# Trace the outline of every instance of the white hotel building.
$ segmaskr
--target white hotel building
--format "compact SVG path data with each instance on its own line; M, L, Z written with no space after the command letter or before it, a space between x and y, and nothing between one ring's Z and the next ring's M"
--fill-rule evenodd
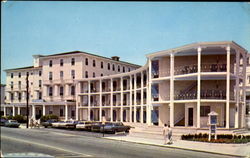
M138 123L150 125L157 125L161 126L166 123L173 127L177 126L201 128L207 127L208 113L215 110L218 114L219 127L226 128L241 128L245 126L246 109L247 103L246 98L249 99L250 85L250 72L248 69L249 61L249 57L246 50L234 42L228 41L223 42L203 42L187 45L173 49L158 52L146 55L148 60L144 66L137 65L121 61L116 57L108 58L78 51L49 55L45 56L39 55L34 55L34 65L29 67L5 70L7 74L6 89L6 100L3 106L4 115L26 114L26 74L29 73L30 113L30 117L38 118L42 115L51 114L57 114L61 119L90 120L101 121L103 115L109 121L118 121L130 123ZM249 97L245 97L247 93Z

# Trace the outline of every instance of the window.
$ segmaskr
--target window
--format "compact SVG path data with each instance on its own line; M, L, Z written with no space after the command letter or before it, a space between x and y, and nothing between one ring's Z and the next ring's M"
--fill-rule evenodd
M110 70L110 63L108 63L108 70Z
M11 101L15 100L14 99L14 95L15 94L11 93Z
M93 72L93 78L95 78L95 72Z
M60 71L60 79L63 79L64 74L63 71Z
M75 58L72 58L71 61L71 65L75 65Z
M250 65L249 61L249 57L247 57L247 66L249 66Z
M49 67L52 67L53 63L53 61L51 59L49 62Z
M14 75L15 74L11 73L11 77L12 79Z
M49 72L49 80L52 80L53 79L53 75L52 72Z
M85 61L85 65L88 65L88 58L86 58Z
M88 71L85 71L85 78L88 78Z
M21 78L21 73L18 74L19 78Z
M62 85L60 88L60 96L63 96L64 94L64 87Z
M128 68L128 72L130 72L130 68Z
M248 77L247 75L248 80L248 84L250 84L250 74Z
M120 66L118 64L118 72L120 72Z
M103 70L103 62L101 62L101 67Z
M29 76L29 72L26 72L26 76Z
M42 71L39 71L39 76L42 76Z
M125 72L125 67L123 67L123 72Z
M11 82L11 89L13 89L13 82Z
M63 113L63 109L60 109L60 115L61 117L64 116Z
M75 86L71 86L71 95L75 95Z
M22 97L21 93L18 93L18 99L20 102Z
M75 70L71 70L71 75L72 79L75 79Z
M41 100L42 98L42 92L38 92L38 99Z
M74 117L75 117L75 111L73 109L71 112L71 116Z
M103 76L102 72L101 75L102 76Z
M18 88L21 89L21 81L18 81Z
M49 87L49 96L53 96L53 87Z
M113 63L113 71L115 71L115 65Z
M60 59L60 66L63 66L64 64L64 63L63 59Z
M42 80L39 80L39 86L41 89L42 84Z
M208 115L210 112L210 106L201 106L200 109L200 116L204 116L202 117L208 116Z
M95 67L96 66L95 61L94 59L93 61L93 67Z

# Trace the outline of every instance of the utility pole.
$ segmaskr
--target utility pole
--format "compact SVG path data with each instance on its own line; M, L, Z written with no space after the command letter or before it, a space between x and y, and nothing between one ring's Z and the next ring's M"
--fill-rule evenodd
M26 108L27 112L26 110L27 117L27 121L26 128L29 128L29 83L28 76L29 78L29 74L27 71L26 82Z

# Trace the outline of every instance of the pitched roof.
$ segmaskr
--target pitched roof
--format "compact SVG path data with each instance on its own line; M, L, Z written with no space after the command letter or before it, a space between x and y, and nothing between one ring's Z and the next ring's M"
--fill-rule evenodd
M26 67L14 68L10 69L6 69L3 71L12 71L26 69L30 69L39 68L41 67L28 66Z
M70 51L72 52L67 52L54 54L50 55L43 55L42 58L48 57L59 56L65 55L76 54L85 54L98 57L106 59L113 61L116 61L114 60L113 60L110 58L94 54L86 52L78 51ZM126 64L133 65L139 67L141 67L141 65L139 65L123 61L119 61L121 60L115 62L120 62Z

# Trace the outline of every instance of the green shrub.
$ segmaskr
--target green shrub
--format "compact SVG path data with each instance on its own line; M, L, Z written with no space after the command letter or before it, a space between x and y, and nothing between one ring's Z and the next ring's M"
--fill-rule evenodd
M51 114L47 114L49 115L45 115L40 118L41 122L46 122L48 120L53 119L58 120L59 119L57 115Z
M23 118L25 117L21 115L16 115L12 117L12 119L16 120L20 123L25 123L26 121L27 120Z
M9 120L13 119L13 116L9 115L10 116L7 116L8 121Z

